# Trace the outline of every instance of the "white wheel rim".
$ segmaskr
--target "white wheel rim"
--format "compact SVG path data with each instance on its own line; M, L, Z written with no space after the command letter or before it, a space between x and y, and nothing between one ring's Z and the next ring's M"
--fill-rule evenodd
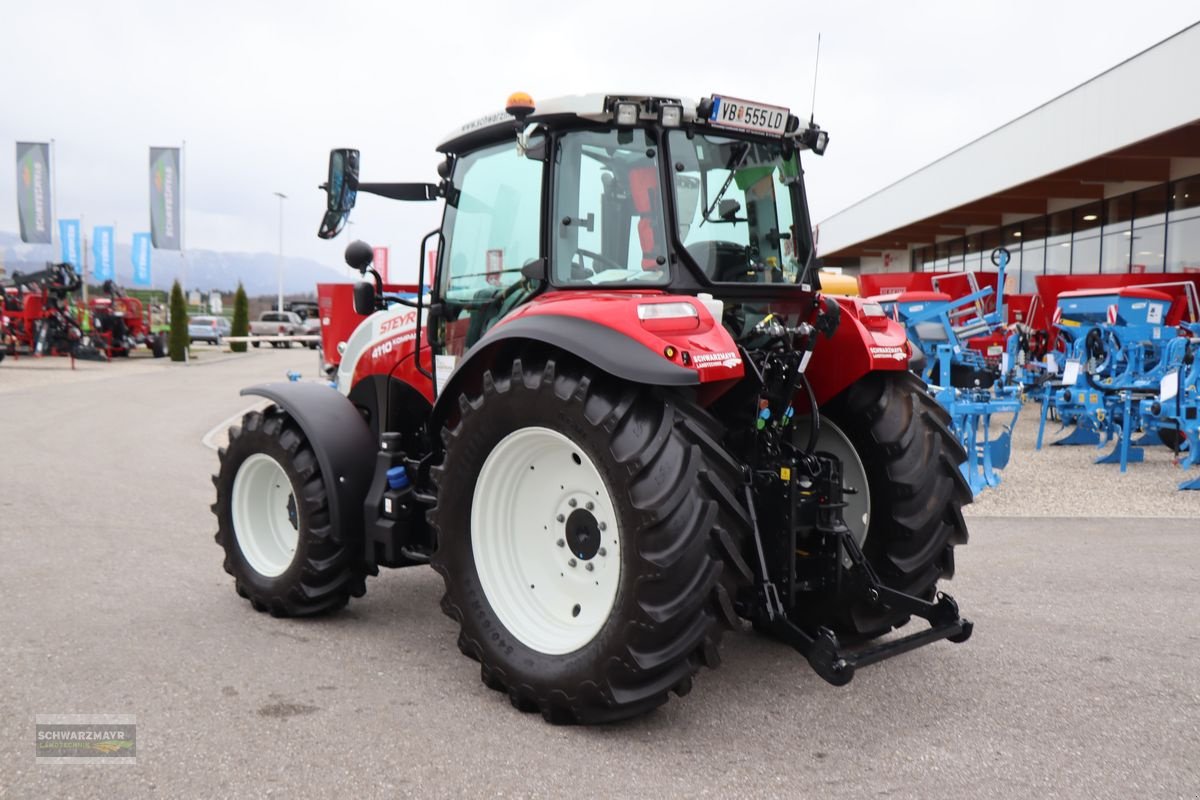
M487 600L504 627L522 644L542 654L559 655L577 651L594 639L607 622L615 602L621 571L620 536L616 511L602 475L585 452L564 435L543 427L526 427L508 434L490 453L479 474L472 499L471 541L475 567Z
M239 468L233 484L232 499L232 514L235 536L239 547L249 566L264 577L276 577L286 571L292 562L298 543L298 510L291 483L283 467L271 456L261 453L255 453L247 458Z
M869 481L861 458L846 434L826 417L821 416L816 449L833 455L841 461L843 486L854 489L857 493L843 495L843 501L847 504L843 512L843 519L860 549L864 544L868 532L871 510ZM795 435L800 442L807 443L810 417L796 417L795 424ZM849 557L845 556L843 560L849 567Z

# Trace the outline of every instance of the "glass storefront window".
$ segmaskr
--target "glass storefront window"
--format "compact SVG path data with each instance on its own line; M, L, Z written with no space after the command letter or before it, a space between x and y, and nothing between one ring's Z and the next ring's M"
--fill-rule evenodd
M1170 202L1169 221L1200 216L1200 175L1174 182L1170 188Z
M1167 191L1169 186L1165 184L1133 193L1133 204L1134 224L1135 228L1164 223L1168 199Z
M1101 237L1097 235L1083 236L1074 239L1071 249L1071 274L1091 274L1098 273L1100 269Z
M1042 240L1021 243L1021 267L1019 287L1019 293L1031 293L1037 291L1036 282L1036 277L1043 274L1045 248Z
M1145 273L1162 272L1164 268L1164 238L1166 226L1161 224L1135 229L1132 238L1132 251L1130 271L1136 273Z
M1200 214L1183 219L1175 219L1173 211L1167 231L1167 240L1166 263L1167 271L1178 272L1200 273Z
M1133 212L1133 197L1131 193L1105 200L1103 233L1100 270L1104 273L1129 273L1132 216Z
M962 239L957 239L948 242L949 256L949 270L955 272L963 272L964 243Z
M1071 264L1071 243L1067 234L1062 236L1050 237L1047 241L1045 275L1063 275L1070 274Z

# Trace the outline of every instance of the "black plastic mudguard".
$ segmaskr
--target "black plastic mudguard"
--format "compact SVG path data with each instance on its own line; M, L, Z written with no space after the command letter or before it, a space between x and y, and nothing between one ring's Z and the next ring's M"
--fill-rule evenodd
M493 328L472 348L457 366L436 400L433 417L438 420L456 400L462 380L481 364L487 364L490 352L501 343L514 340L525 340L548 345L572 354L606 372L627 381L656 386L687 386L700 384L697 371L672 363L626 335L601 323L577 317L546 314L539 314L520 318Z
M313 450L322 474L326 477L331 523L335 530L361 538L364 525L362 516L363 502L370 485L377 446L367 424L355 406L345 397L331 387L317 383L282 382L249 387L242 390L241 395L261 396L272 401L296 420Z

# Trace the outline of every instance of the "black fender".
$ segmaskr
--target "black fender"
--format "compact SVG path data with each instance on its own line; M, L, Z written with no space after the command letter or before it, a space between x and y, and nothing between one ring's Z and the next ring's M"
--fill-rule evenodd
M242 390L241 395L260 396L270 400L295 419L312 447L322 474L326 478L331 522L334 530L361 538L363 530L363 502L371 483L378 446L366 422L353 404L336 390L324 384L293 382L281 382L249 387Z
M493 328L471 349L457 366L436 399L433 411L434 421L443 420L456 406L458 396L468 381L492 363L497 353L504 345L525 341L552 347L573 355L620 379L636 383L659 386L692 386L700 384L698 372L675 364L619 331L600 323L578 317L548 314L541 314L518 318Z

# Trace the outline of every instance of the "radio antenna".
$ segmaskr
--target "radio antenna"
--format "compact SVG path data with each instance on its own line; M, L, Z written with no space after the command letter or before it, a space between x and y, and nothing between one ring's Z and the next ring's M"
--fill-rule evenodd
M812 104L810 110L810 125L813 124L815 116L815 102L820 53L821 37L821 33L818 32L816 55L814 66L814 71L812 95Z

